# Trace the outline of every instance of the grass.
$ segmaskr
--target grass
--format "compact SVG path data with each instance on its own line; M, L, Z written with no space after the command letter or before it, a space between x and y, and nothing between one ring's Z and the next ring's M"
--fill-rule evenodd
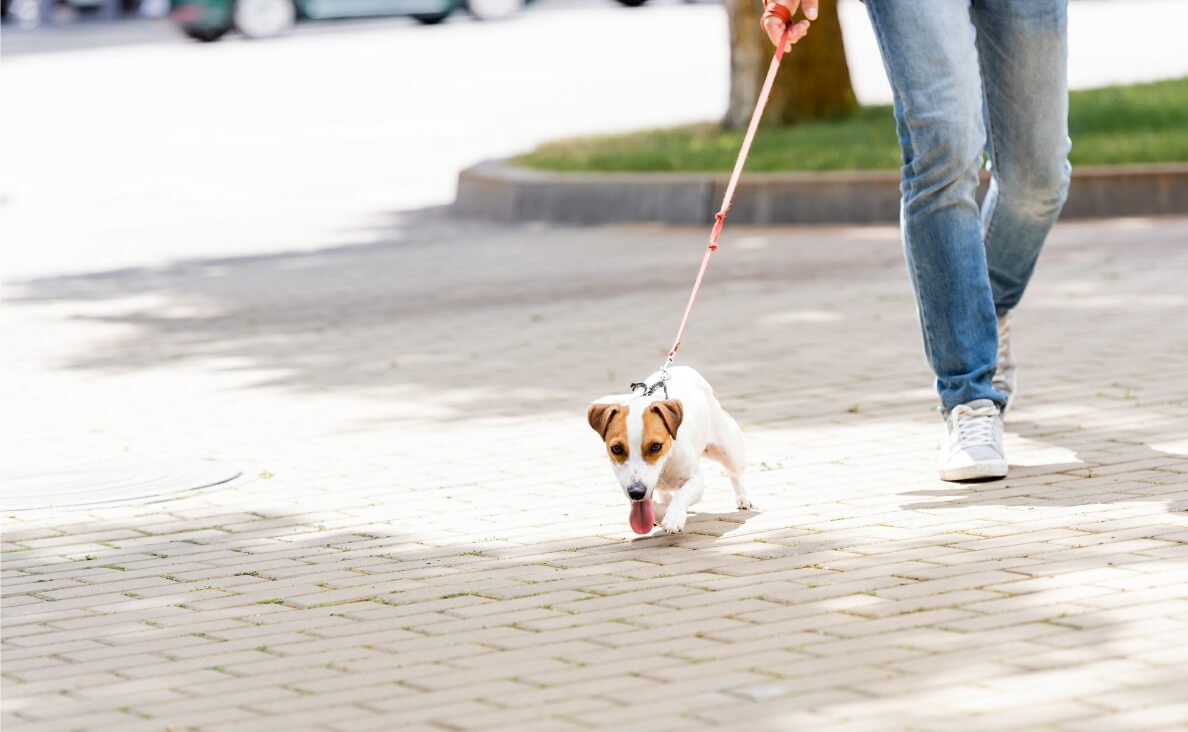
M1070 157L1073 165L1101 165L1188 161L1188 77L1173 80L1072 92L1070 103L1070 132L1074 143ZM714 123L703 123L672 128L554 141L514 159L514 163L554 171L730 171L741 143L742 132L724 132ZM890 106L862 107L855 116L842 120L805 123L786 128L764 127L755 140L747 164L748 172L847 170L895 170L902 164Z

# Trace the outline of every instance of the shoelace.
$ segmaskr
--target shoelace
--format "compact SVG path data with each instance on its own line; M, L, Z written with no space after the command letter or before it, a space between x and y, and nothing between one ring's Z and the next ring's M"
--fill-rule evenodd
M995 418L1000 414L996 407L990 406L975 408L964 405L960 405L954 408L951 418L954 423L958 438L958 442L961 449L983 445L998 445L1000 441L999 430L999 423Z

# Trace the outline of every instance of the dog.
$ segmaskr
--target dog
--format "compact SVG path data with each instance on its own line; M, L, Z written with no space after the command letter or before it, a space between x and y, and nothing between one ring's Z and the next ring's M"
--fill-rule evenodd
M657 523L669 534L684 530L688 509L701 499L704 487L699 460L703 456L723 465L734 488L737 507L743 511L753 507L744 483L745 451L742 433L737 423L721 406L710 384L692 367L670 368L666 396L614 395L601 398L588 407L588 422L604 441L612 469L631 504L629 523L637 534L649 534ZM650 377L647 383L655 383L662 375L658 372Z

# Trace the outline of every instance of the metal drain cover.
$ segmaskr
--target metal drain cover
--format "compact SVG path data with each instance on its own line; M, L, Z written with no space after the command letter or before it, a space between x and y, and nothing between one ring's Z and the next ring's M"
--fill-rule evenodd
M145 464L66 468L57 471L6 476L0 488L0 508L6 511L58 508L137 501L146 502L165 500L177 494L210 487L231 481L241 474L239 469L225 464L202 461L176 461Z

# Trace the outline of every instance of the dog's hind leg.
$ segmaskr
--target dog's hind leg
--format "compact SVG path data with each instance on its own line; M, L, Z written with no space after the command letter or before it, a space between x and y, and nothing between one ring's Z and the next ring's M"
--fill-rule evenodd
M745 445L741 429L730 415L722 411L716 437L716 444L707 448L706 456L722 465L730 478L736 497L736 506L743 511L753 508L743 477L746 463Z
M735 492L737 508L741 510L750 510L754 508L754 505L745 486L742 475L729 475Z

